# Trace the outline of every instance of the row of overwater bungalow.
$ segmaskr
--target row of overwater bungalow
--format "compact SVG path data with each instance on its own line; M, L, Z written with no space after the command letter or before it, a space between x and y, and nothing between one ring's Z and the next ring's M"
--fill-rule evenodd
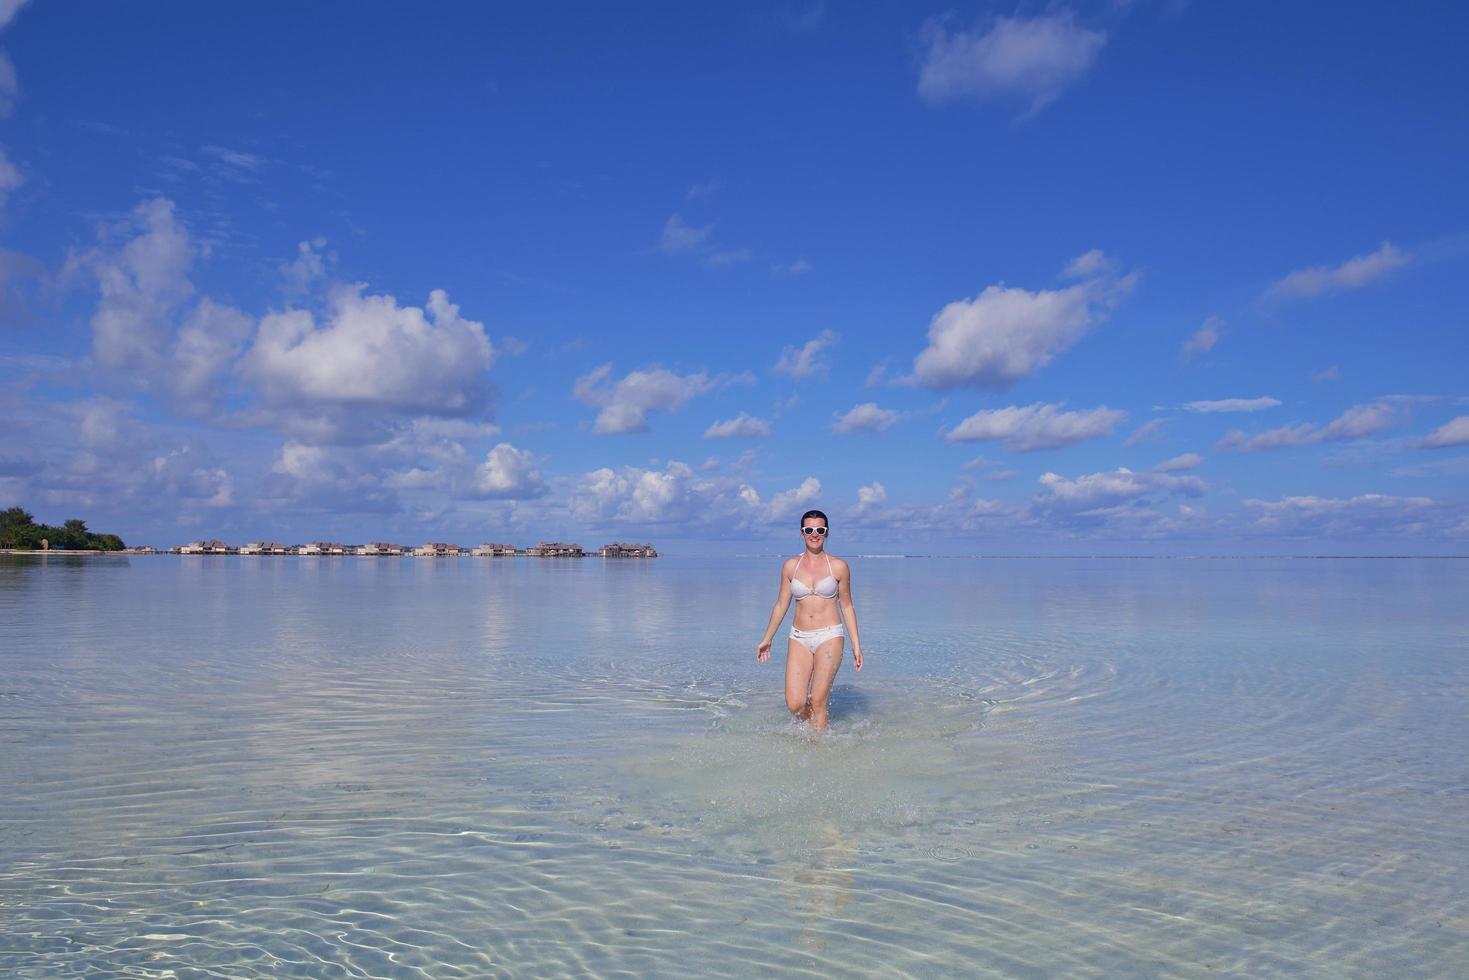
M659 555L651 544L610 543L588 554L579 544L553 541L522 549L507 543L488 543L472 548L465 548L456 544L431 542L417 548L384 542L354 545L325 542L314 542L304 545L287 545L276 542L258 541L237 547L216 539L197 541L171 549L173 553L187 555L328 555L382 557L460 557L508 557L513 556L554 557L655 558Z

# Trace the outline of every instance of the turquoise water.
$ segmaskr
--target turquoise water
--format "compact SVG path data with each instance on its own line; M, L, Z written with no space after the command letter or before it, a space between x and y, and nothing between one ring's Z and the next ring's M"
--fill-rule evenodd
M688 976L1448 976L1469 970L1469 561L853 560L868 666L838 675L829 736L811 737L785 716L780 657L761 667L752 656L774 594L776 559L547 560L177 557L0 560L0 973L9 976L271 977Z

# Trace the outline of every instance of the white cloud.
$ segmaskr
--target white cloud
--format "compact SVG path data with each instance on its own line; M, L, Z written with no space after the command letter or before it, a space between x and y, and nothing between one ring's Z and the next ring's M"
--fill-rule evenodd
M1185 404L1184 408L1191 411L1204 413L1254 412L1269 408L1277 407L1283 403L1267 395L1254 398L1232 398L1216 400L1193 401Z
M1064 447L1089 439L1110 434L1127 413L1102 406L1084 411L1061 411L1063 406L1036 402L1032 405L980 411L962 421L943 436L950 442L999 440L1010 451L1023 452Z
M1009 513L1009 509L1001 501L979 498L974 500L969 512L975 516L994 516Z
M1469 444L1469 415L1463 415L1455 418L1441 426L1418 444L1428 448L1444 448Z
M812 375L825 373L828 368L821 355L839 341L839 335L830 329L823 331L814 338L800 347L786 346L774 367L776 372L798 380Z
M200 506L213 509L231 507L236 504L233 477L224 467L201 461L191 449L181 448L153 458L150 465L150 491L185 505Z
M674 213L666 221L660 237L659 249L667 254L676 254L694 251L700 248L712 233L713 225L698 227L688 225L679 214Z
M1215 347L1221 335L1224 324L1222 319L1210 316L1205 322L1183 345L1181 351L1184 360L1191 360L1195 357L1210 351Z
M145 423L133 416L134 406L116 399L99 397L44 407L40 415L21 420L8 420L11 425L32 423L32 451L25 456L22 486L26 496L17 502L33 502L94 512L123 513L135 521L142 515L162 515L170 521L236 504L233 475L197 437L181 443L161 425Z
M807 477L798 486L775 494L767 503L754 488L732 477L698 471L683 462L669 461L661 470L635 467L603 468L585 474L576 481L568 496L568 510L572 517L590 526L669 525L708 526L722 533L741 528L767 528L770 522L788 519L807 509L822 495L821 483L813 477Z
M902 417L898 411L880 408L875 402L857 404L845 414L834 413L835 421L832 429L838 433L869 432L882 432L889 428Z
M1016 511L998 501L974 497L968 480L951 489L943 500L932 503L917 503L886 507L879 506L886 500L886 490L878 483L859 489L859 503L846 515L854 526L902 532L906 534L939 531L947 541L954 541L957 536L982 530L992 531L1007 519L1016 517Z
M1133 432L1123 444L1125 448L1132 448L1136 446L1159 441L1163 438L1163 430L1167 423L1167 419L1154 419L1145 423Z
M216 303L206 297L202 299L184 321L175 340L172 358L172 387L196 412L201 412L219 400L218 377L233 363L251 334L255 322L248 316L235 308Z
M1296 447L1313 444L1320 441L1320 432L1312 423L1283 426L1263 432L1251 437L1238 430L1232 431L1219 441L1216 448L1237 450L1241 452L1253 452Z
M711 268L728 268L748 262L753 259L753 251L745 246L740 248L715 251L708 255L705 263Z
M1319 371L1311 373L1311 380L1315 383L1319 383L1339 380L1340 376L1339 366L1333 365Z
M285 509L326 513L331 515L396 513L402 509L395 490L398 483L413 485L416 481L409 475L384 472L381 453L314 445L291 440L285 443L261 483L260 504L268 509Z
M1152 472L1159 473L1167 473L1183 471L1194 468L1203 463L1205 459L1202 455L1195 453L1185 453L1158 464L1152 468Z
M266 506L332 512L382 513L399 511L405 499L419 510L445 507L447 500L524 500L541 495L541 484L533 456L503 444L483 457L469 454L464 443L491 440L501 431L493 425L462 418L416 417L367 433L380 441L344 446L323 445L293 440L286 443L263 483L262 493Z
M101 296L90 322L93 334L92 361L95 366L115 373L122 384L171 396L190 414L203 414L218 402L224 388L220 379L238 356L253 327L253 320L241 311L204 297L189 306L194 290L189 273L199 250L167 199L155 199L139 205L123 224L103 232L103 244L81 258L78 265L95 273ZM128 236L120 245L106 239L119 233Z
M689 255L695 257L708 267L714 269L724 269L747 263L754 259L754 253L749 247L715 248L712 239L714 224L699 226L690 225L679 213L674 213L665 222L658 245L659 250L668 255Z
M1200 478L1192 476L1177 476L1163 472L1139 473L1123 467L1111 472L1099 472L1068 479L1052 472L1045 473L1038 480L1043 489L1036 497L1036 505L1044 509L1079 513L1149 496L1161 492L1193 497L1201 496L1207 485Z
M605 467L582 476L571 494L569 503L572 515L584 523L660 523L691 519L698 513L698 500L707 496L712 480L704 479L683 463L670 463L663 473L626 466L619 472Z
M364 285L335 288L328 315L320 325L308 310L291 310L262 318L255 340L242 362L243 373L271 404L378 410L396 414L469 415L486 407L491 395L487 374L495 355L482 323L462 318L443 290L433 290L424 308L400 306L392 295L364 295Z
M1312 537L1336 537L1377 533L1415 535L1430 531L1440 524L1433 499L1423 497L1402 497L1370 493L1347 498L1327 498L1312 496L1292 496L1273 501L1246 499L1242 504L1258 513L1250 530L1275 535L1298 535Z
M217 145L203 145L201 151L221 164L220 172L235 180L253 180L255 175L264 170L268 162L265 157Z
M767 516L774 522L787 517L793 517L808 509L819 500L822 492L822 486L819 480L813 477L806 477L799 486L776 494L770 501L766 509Z
M296 260L282 266L281 272L288 289L299 292L306 290L312 283L324 278L326 274L326 261L329 256L324 256L321 250L325 247L325 239L318 238L313 240L299 242Z
M927 331L928 345L915 359L913 380L929 388L948 388L963 385L1004 390L1048 364L1055 356L1069 348L1105 317L1106 309L1131 287L1131 278L1114 281L1098 279L1059 290L1031 291L999 285L990 286L974 299L951 302L934 316Z
M0 0L0 29L7 27L29 0Z
M674 412L692 398L713 389L716 385L703 372L680 376L660 367L631 372L610 385L611 365L607 363L575 381L574 396L585 403L602 409L592 431L601 434L642 432L648 430L647 415L652 412Z
M715 421L704 433L704 438L759 438L768 437L771 433L771 427L765 420L754 417L743 411L735 418L724 421Z
M445 485L445 475L442 470L427 469L415 466L404 470L389 472L382 478L383 485L395 490L414 491L439 489Z
M1082 76L1090 68L1106 40L1106 34L1084 28L1068 10L1032 17L999 17L984 33L948 32L940 23L930 22L923 31L927 49L918 84L919 94L933 102L969 97L977 100L1010 99L1025 102L1028 112L1035 112L1056 99L1064 88Z
M420 417L414 419L395 434L394 443L401 447L410 447L416 450L443 452L447 449L456 447L462 441L490 439L500 434L501 428L492 424L461 418Z
M1360 288L1382 278L1411 262L1413 257L1385 241L1382 246L1374 252L1352 258L1335 267L1317 266L1293 271L1270 288L1268 295L1289 298L1311 297L1331 292Z
M855 512L865 512L888 499L884 485L880 482L875 481L871 484L859 487L858 492L858 502Z
M154 374L172 329L170 320L175 309L194 291L187 277L195 252L186 229L175 219L173 203L160 197L137 206L122 230L135 235L118 250L100 250L88 257L100 288L101 300L91 320L94 360L104 368Z
M475 470L472 487L474 496L482 498L507 499L530 499L544 496L548 489L541 475L534 456L531 452L517 449L507 442L501 442L493 448Z
M1322 438L1326 440L1347 440L1365 437L1385 430L1401 420L1404 414L1401 407L1385 401L1357 405L1350 408L1322 430Z
M272 466L273 471L294 477L307 478L322 471L325 460L329 451L325 448L292 442L288 442L282 445L279 456Z
M117 452L127 454L138 454L152 447L153 441L142 424L132 417L130 406L119 400L103 397L97 397L66 405L62 410L77 420L76 442L84 451Z
M1344 441L1358 439L1379 433L1402 421L1405 413L1402 407L1384 400L1354 406L1322 428L1310 423L1283 426L1250 436L1240 431L1232 431L1219 441L1218 448L1252 452L1304 446L1329 441Z
M1094 248L1076 257L1067 264L1063 271L1063 277L1074 279L1091 279L1110 272L1115 265L1115 261L1106 255L1102 250Z
M572 516L586 524L597 526L668 524L719 525L725 528L745 524L761 512L760 498L753 488L729 478L700 473L685 463L672 461L661 470L625 467L619 470L603 468L585 474L577 480L568 497L568 509Z

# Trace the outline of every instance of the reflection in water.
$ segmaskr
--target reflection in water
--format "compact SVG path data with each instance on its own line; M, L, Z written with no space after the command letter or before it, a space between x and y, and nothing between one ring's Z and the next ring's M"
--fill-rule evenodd
M803 949L819 952L828 948L824 932L829 922L839 918L850 902L856 878L852 869L859 839L855 833L844 833L833 820L816 821L812 831L813 839L801 848L805 857L803 862L781 870L784 880L782 891L787 907L801 924L797 942Z

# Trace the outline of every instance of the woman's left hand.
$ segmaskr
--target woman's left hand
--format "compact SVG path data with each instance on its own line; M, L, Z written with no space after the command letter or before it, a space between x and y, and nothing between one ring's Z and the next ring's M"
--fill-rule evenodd
M863 665L863 655L861 649L854 647L853 652L853 657L854 667L856 671L861 672Z

